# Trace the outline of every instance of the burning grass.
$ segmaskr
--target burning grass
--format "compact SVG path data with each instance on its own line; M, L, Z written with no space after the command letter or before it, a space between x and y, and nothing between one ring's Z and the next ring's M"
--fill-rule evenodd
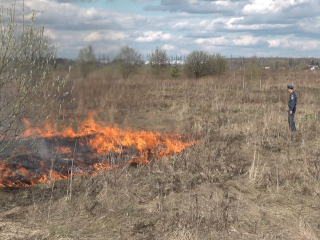
M94 176L80 175L58 181L52 180L38 185L16 190L1 189L0 200L1 206L0 217L2 222L0 236L4 239L205 239L320 239L320 223L318 217L320 213L319 197L320 191L319 177L320 155L318 109L320 76L316 73L298 72L264 72L264 78L249 81L239 72L222 75L218 77L201 79L151 79L145 75L138 75L126 80L108 74L102 69L92 74L88 80L78 80L75 91L77 104L64 108L66 120L75 113L82 123L93 109L103 109L95 115L96 121L103 120L102 128L117 124L121 137L116 138L117 144L127 151L126 164L135 155L141 154L137 138L133 148L125 148L122 140L126 134L121 129L132 129L128 135L142 132L146 129L153 133L158 132L157 139L166 136L166 132L175 130L185 137L175 139L189 144L197 140L197 144L186 148L178 154L162 156L157 162L152 160L135 168L127 164L109 171L101 171ZM293 134L288 131L286 84L295 85L299 103L296 118L298 132ZM83 137L86 143L99 132L99 128L82 128L80 123L73 131L83 129L91 134L77 135L79 147ZM61 156L73 156L74 138L67 151L66 144L57 144L54 150L60 152ZM92 151L99 156L98 147L87 147L88 152ZM115 151L110 159L117 160ZM60 136L56 133L46 139ZM104 144L94 145L108 149ZM71 75L71 79L79 78Z
M75 131L72 126L66 127L60 126L60 130L56 126L51 126L49 121L45 124L44 128L27 128L20 144L30 146L28 150L20 146L13 149L9 160L0 165L0 187L11 187L28 186L48 181L64 179L72 175L87 174L91 175L96 174L100 171L121 167L128 165L138 165L145 164L152 160L154 160L180 152L186 148L197 143L179 135L169 134L161 135L159 132L122 130L117 127L107 127L95 122L94 117L94 113L91 113L86 121L77 124L79 130ZM30 140L34 137L34 141Z

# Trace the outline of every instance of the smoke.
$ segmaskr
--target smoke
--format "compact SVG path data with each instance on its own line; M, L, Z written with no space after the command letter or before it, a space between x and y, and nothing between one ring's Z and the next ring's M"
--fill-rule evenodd
M43 139L37 139L36 142L35 150L38 155L42 158L44 159L46 158L50 158L52 156L52 152L53 151L49 150L48 145Z

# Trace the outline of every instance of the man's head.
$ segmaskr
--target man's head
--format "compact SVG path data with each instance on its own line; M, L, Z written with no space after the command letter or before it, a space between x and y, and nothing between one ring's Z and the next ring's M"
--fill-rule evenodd
M290 85L287 85L287 89L289 93L290 91L290 93L294 91L293 90L294 87Z

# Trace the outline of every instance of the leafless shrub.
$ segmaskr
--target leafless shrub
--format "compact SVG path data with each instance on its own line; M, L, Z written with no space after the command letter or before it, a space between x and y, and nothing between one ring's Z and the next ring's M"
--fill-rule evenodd
M92 72L95 67L96 59L95 55L94 50L90 44L88 47L85 47L79 50L78 56L76 62L81 72L83 77L86 78L90 72Z
M49 37L44 34L44 27L40 27L35 26L35 14L32 13L30 21L28 24L23 19L22 28L18 29L15 19L15 4L12 10L0 8L0 113L0 153L17 141L29 126L34 126L49 118L53 110L61 109L62 104L70 94L73 89L65 90L69 72L64 78L60 78L53 72L56 56L56 49L52 44ZM28 121L28 127L23 121L24 119Z
M200 51L194 51L187 56L185 64L184 69L189 77L195 77L196 79L205 76L219 74L225 71L227 66L227 63L224 57L220 54L210 54L206 52Z
M158 75L163 71L169 66L169 59L167 55L166 50L156 47L156 49L151 52L149 58L149 63L151 67L153 74Z
M124 78L128 78L130 74L136 70L137 70L137 68L143 64L142 57L143 56L134 50L134 49L127 46L123 47L122 47L120 51L115 58L115 59L120 65L121 71Z

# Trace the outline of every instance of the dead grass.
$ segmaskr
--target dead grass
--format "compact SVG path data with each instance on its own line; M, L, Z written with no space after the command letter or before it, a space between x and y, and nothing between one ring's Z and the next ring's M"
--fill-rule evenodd
M320 239L320 201L320 176L319 111L317 107L319 100L319 74L302 72L265 72L261 81L243 81L242 73L232 73L198 80L190 79L157 79L142 72L125 80L119 78L116 70L100 69L82 80L76 72L71 73L71 79L76 81L75 96L77 102L65 108L66 118L75 115L80 119L86 117L89 112L95 110L98 118L108 124L135 130L145 129L161 132L176 131L192 139L200 136L200 143L180 153L136 168L132 167L103 172L93 177L84 175L74 177L72 184L72 200L70 200L70 179L38 185L25 189L2 189L0 196L0 239L209 239ZM295 85L299 103L296 117L297 133L288 132L286 84Z

